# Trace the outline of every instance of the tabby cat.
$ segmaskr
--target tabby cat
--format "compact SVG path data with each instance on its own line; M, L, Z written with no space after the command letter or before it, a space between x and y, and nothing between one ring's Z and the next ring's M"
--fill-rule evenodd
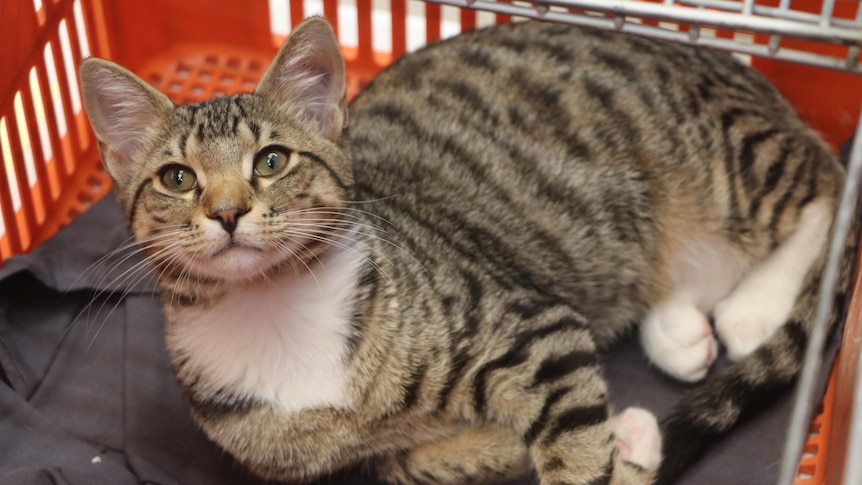
M716 437L776 395L800 370L823 255L844 173L829 151L761 76L722 53L609 32L536 22L496 26L464 34L403 57L366 87L347 110L344 61L328 22L312 17L293 30L254 93L177 106L128 71L105 60L87 59L81 68L85 105L132 232L161 284L168 348L193 416L209 437L263 478L303 481L355 463L368 463L390 483L477 483L535 471L543 485L670 482ZM644 351L659 369L685 382L704 379L722 343L735 364L694 389L662 424L663 451L653 415L635 408L613 417L596 351L639 321Z

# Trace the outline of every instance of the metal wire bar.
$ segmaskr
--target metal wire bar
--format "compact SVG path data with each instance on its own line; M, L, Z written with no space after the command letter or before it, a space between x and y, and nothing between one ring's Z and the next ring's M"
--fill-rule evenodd
M847 178L835 221L834 232L830 243L829 254L819 292L814 324L806 351L805 362L798 384L795 403L788 431L778 484L783 485L791 485L795 479L798 465L813 413L817 377L822 366L821 357L827 333L828 324L846 242L856 210L859 193L859 187L862 182L862 118L860 118L848 166ZM861 401L857 399L854 414L854 427L861 426L862 416L859 415ZM862 433L851 434L851 444L862 448ZM862 480L850 481L845 479L844 483L859 484ZM852 448L847 457L860 456L852 454ZM859 461L849 459L848 464ZM856 377L862 380L862 372Z
M821 17L820 24L823 26L830 26L834 11L835 0L824 0L821 11Z
M771 35L768 44L768 50L770 55L774 55L778 52L781 43L782 37L778 35ZM788 12L790 5L790 0L781 0L778 9L782 15L786 14Z
M843 483L852 485L862 483L862 462L854 457L859 457L862 452L862 359L860 359L857 365L856 375L857 379L853 402L853 409L851 417L849 437L849 445L847 449L843 479ZM857 132L857 142L859 139Z
M762 15L745 15L745 5L738 2L731 2L740 13L724 11L679 8L646 2L636 2L629 0L550 0L542 2L534 2L544 4L631 16L687 23L696 23L724 28L750 30L766 34L778 34L833 43L855 45L862 44L862 29L832 25L810 24ZM814 16L815 19L822 20L822 16ZM485 3L476 1L471 4Z
M849 66L854 65L858 65L860 57L860 53L862 53L862 49L858 46L851 46L848 50L846 61L846 65Z
M853 401L853 409L850 422L849 443L846 456L843 483L848 484L862 484L862 462L854 457L862 456L862 359L860 359L856 373L857 379ZM862 119L857 130L851 157L848 178L848 190L851 183L858 192L862 177L862 129Z
M818 24L821 20L821 13L813 13L789 9L789 4L786 0L782 0L780 5L777 7L758 5L754 4L753 15L782 19L813 24ZM742 12L742 7L737 0L677 0L676 5L683 5L703 7L731 12ZM838 18L831 18L831 26L850 28L862 28L859 17L855 20Z
M626 6L641 5L663 8L663 5L607 0L590 0L559 2L545 2L537 7L503 3L490 0L428 0L429 3L437 3L493 12L500 14L545 20L591 27L617 30L672 41L704 46L751 55L795 62L831 69L862 73L862 66L858 61L858 55L852 58L844 57L838 58L794 49L782 48L772 51L769 45L747 43L729 39L710 37L673 30L605 17L579 14L546 8L550 4L558 5L564 3L574 8L582 8L589 3L590 9L616 13L615 17L624 19L629 16L697 24L702 22L691 19L697 13L698 18L711 19L721 13L690 8L675 10L685 10L672 18L666 15L660 16L653 13L645 16L642 12L633 13L626 8L618 12L608 6L626 4ZM728 17L724 23L715 21L703 22L704 24L727 28L737 28L739 22L734 21L742 18L737 14L723 14ZM825 30L838 31L851 31L862 45L862 29L839 29L833 26ZM765 19L790 24L795 23L774 19ZM597 3L605 7L598 9L591 7ZM762 33L755 27L750 29Z

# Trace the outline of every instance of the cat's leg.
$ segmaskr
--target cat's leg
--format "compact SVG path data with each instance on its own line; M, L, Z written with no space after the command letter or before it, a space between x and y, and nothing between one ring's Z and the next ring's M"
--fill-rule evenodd
M640 333L642 346L650 360L666 373L678 379L689 382L698 381L705 376L717 355L717 344L706 316L691 301L681 298L667 300L653 307L640 326Z
M619 420L611 417L607 388L589 327L581 317L575 314L559 316L550 311L540 317L545 323L532 325L516 334L505 352L488 361L478 369L471 385L475 410L485 418L513 428L523 437L542 485L603 483L633 485L649 483L660 458L660 439L657 425L652 415L644 411L626 411Z
M729 358L738 360L753 351L787 321L802 287L808 272L819 256L827 240L833 214L831 206L826 201L818 201L807 205L801 212L796 230L762 263L751 270L728 296L716 305L714 312L717 334L727 348Z
M510 429L493 425L478 428L469 428L447 439L426 443L390 456L385 457L379 468L379 477L390 483L401 485L424 483L445 484L484 483L516 478L525 474L530 470L529 456L523 439Z
M380 478L390 483L401 485L424 483L446 484L481 483L493 483L526 475L532 466L524 439L512 429L495 425L489 425L479 428L469 428L447 439L426 443L383 459L378 469ZM611 419L616 448L623 461L633 464L631 471L640 480L646 480L641 469L656 468L660 460L660 440L657 422L650 412L636 408L630 408ZM562 465L558 463L550 463L551 468Z
M655 417L644 409L628 408L616 417L609 417L607 403L591 405L575 404L581 398L569 395L572 399L563 398L549 406L560 394L552 393L546 401L537 420L528 432L527 438L532 458L542 485L555 484L581 484L608 483L614 485L650 484L661 459L661 440L659 428Z

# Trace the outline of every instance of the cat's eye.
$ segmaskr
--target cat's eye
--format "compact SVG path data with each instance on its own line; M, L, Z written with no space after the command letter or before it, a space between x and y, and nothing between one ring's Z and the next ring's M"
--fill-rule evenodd
M187 192L193 189L197 186L197 176L191 168L177 164L172 164L163 168L160 173L160 179L163 185L168 189L175 192Z
M257 153L254 162L254 171L255 175L263 177L271 176L281 171L288 163L290 157L290 153L287 149L280 147L269 147Z

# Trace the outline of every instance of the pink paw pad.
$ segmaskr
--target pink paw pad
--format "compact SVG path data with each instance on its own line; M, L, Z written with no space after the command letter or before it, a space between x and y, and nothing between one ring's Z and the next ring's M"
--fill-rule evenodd
M629 408L611 419L616 445L623 460L637 465L647 469L656 469L661 461L661 441L657 421L651 413L643 409L637 408Z

